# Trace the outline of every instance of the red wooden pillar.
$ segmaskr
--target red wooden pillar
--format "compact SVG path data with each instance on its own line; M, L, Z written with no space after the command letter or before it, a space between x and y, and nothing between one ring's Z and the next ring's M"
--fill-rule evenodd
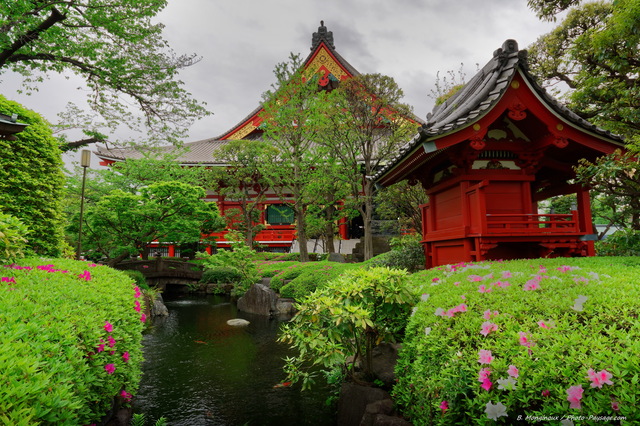
M579 229L581 232L592 233L593 231L592 219L592 215L590 203L590 197L589 190L584 188L580 188L576 193L578 214L579 224Z
M171 257L175 257L175 245L170 245L168 248L168 256Z

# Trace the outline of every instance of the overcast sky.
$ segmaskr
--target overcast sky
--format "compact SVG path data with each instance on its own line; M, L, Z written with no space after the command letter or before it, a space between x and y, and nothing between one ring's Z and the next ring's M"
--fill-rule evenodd
M235 125L260 104L261 96L275 81L273 70L276 63L286 61L290 52L301 53L305 58L310 52L311 38L323 19L328 30L333 32L336 50L361 73L380 73L393 77L405 93L405 102L413 106L415 114L424 119L433 106L433 100L427 96L433 90L437 71L458 70L463 62L467 82L476 71L476 64L484 65L505 40L511 38L517 40L522 50L556 25L540 21L526 5L526 0L286 0L169 0L168 6L157 18L166 26L164 36L176 53L195 53L203 58L199 63L181 72L180 78L196 99L206 102L212 114L191 126L188 142L219 136ZM0 75L3 94L40 113L51 122L57 121L56 116L70 100L80 104L84 94L78 90L82 80L54 76L41 84L39 92L30 96L18 95L20 80L16 75Z

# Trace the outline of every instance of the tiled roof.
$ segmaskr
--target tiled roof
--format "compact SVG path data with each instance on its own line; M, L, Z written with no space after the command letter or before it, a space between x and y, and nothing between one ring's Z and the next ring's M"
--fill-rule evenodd
M567 120L584 129L621 143L622 138L598 127L588 122L561 104L541 87L536 80L528 71L527 50L518 50L518 45L516 41L510 39L505 41L501 48L494 51L492 59L466 84L456 93L440 105L435 106L431 113L427 115L427 122L419 129L419 133L401 149L391 162L374 176L374 180L378 179L410 153L420 144L468 126L481 118L495 106L506 91L517 70L521 71L531 86L551 109Z
M174 161L184 165L194 164L207 165L205 164L219 165L224 164L214 156L214 152L221 147L225 145L228 141L213 139L206 139L194 142L186 143L181 147L167 146L156 148L115 148L111 149L103 148L98 148L95 154L104 159L119 161L143 158L145 153L151 152L164 153L181 153Z

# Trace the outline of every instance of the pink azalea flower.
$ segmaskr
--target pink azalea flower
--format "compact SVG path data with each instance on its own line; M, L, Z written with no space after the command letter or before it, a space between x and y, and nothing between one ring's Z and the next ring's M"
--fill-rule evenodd
M470 275L466 278L471 282L478 282L483 280L483 277L479 275Z
M116 341L112 336L108 336L108 343L109 347L111 347L115 346L116 342Z
M134 286L135 296L133 297L137 298L141 296L142 294L138 286Z
M546 329L550 329L551 327L545 323L545 322L541 320L542 321L538 321L537 324L542 328Z
M78 275L78 277L87 281L90 281L91 279L91 275L89 271L87 270L84 271L84 272Z
M141 323L142 322L146 322L147 317L146 314L143 313L140 318Z
M534 345L534 343L530 341L526 333L524 332L519 332L519 343L523 346L530 348Z
M486 337L490 332L499 330L497 324L487 321L482 324L481 334Z
M444 309L440 308L437 308L435 312L435 315L438 316L444 316L445 314L445 313Z
M104 351L105 347L105 344L102 343L98 345L97 350L98 353Z
M498 281L494 283L492 283L493 286L501 288L505 288L511 285L510 284L508 281Z
M124 362L128 362L130 358L130 356L128 352L129 351L125 351L122 355L122 357L124 361Z
M478 380L478 381L482 383L485 380L489 378L490 374L490 369L488 368L482 368L479 373Z
M138 312L142 311L141 310L141 305L139 301L137 299L135 302L135 305L134 309Z
M612 400L611 402L611 406L614 411L619 411L619 404L616 400Z
M512 273L509 271L503 271L502 274L502 278L510 278L512 277Z
M573 270L575 268L571 268L573 267L566 265L565 265L558 267L557 270L564 273L568 272Z
M507 371L508 375L512 377L517 378L519 377L519 372L517 368L513 365L509 365L509 367Z
M449 409L448 402L445 400L443 400L440 405L439 407L443 412L443 413L447 411Z
M143 264L142 268L146 269L150 267L148 265L144 265Z
M541 393L543 397L549 397L550 395L550 391L548 390L543 390L542 393Z
M466 300L466 294L465 296L464 294L460 296L462 300Z
M485 284L478 286L478 292L483 293L488 293L492 291L492 288L484 285Z
M545 268L543 265L540 265L539 268L539 273L542 274L547 272L546 266Z
M432 282L435 283L439 281L441 279L437 277L433 277L435 278L432 278Z
M15 278L13 277L2 277L0 282L15 283L16 283Z
M482 381L481 387L487 391L489 391L491 388L493 383L487 378Z
M455 282L453 283L455 286L459 286L460 284L460 282Z
M592 381L591 387L596 388L594 387L602 388L603 384L614 385L611 381L612 374L604 369L599 372L595 372L593 369L589 369L587 378Z
M113 331L113 327L112 324L107 321L106 323L105 321L104 329L106 332L111 333Z
M581 409L581 405L580 400L582 399L583 391L582 386L581 385L577 386L572 386L567 389L567 399L570 403L570 408Z
M106 364L104 367L105 371L109 374L113 374L114 373L116 369L114 364L110 363L112 364Z
M481 364L490 364L494 359L490 350L479 350L479 357L478 362Z
M488 320L495 316L499 315L499 312L497 311L493 311L493 312L489 309L485 311L484 310L483 317L484 319Z
M132 398L132 394L127 392L124 390L123 389L120 393L120 395L123 399L126 402L130 402Z
M523 290L526 291L537 290L541 288L539 282L540 281L536 279L532 279L528 281L527 281L523 287Z
M87 265L85 266L90 267L97 267L98 265L94 263L87 263Z

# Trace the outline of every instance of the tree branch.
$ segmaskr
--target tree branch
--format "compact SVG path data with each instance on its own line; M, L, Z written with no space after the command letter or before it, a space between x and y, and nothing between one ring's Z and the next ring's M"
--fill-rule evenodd
M50 16L34 29L30 31L26 34L19 37L17 39L9 48L1 52L0 53L0 68L2 68L17 51L26 45L39 38L40 34L50 28L57 23L62 21L67 18L55 8L52 8Z

